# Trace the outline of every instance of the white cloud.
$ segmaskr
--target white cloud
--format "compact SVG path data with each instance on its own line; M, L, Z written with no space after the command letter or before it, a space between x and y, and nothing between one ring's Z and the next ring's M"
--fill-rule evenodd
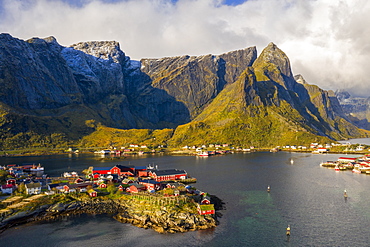
M256 45L260 52L271 40L289 55L294 73L301 73L309 83L316 84L325 89L345 88L355 94L369 96L367 73L369 66L367 62L370 57L370 14L370 2L366 0L343 0L339 1L323 0L250 0L235 6L226 6L222 0L116 0L111 3L107 0L103 1L93 0L80 0L77 5L67 4L73 0L3 0L0 7L0 32L7 32L15 37L22 38L55 36L60 44L67 46L81 41L98 40L116 40L120 42L122 50L134 59L182 55L218 54L229 51Z

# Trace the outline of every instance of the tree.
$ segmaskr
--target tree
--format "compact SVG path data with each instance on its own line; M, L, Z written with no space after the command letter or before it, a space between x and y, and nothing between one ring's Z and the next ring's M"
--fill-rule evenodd
M23 182L18 186L17 190L19 194L26 194L26 187L24 183Z
M107 192L111 194L112 195L116 192L117 188L115 187L113 183L109 183L111 184L108 184L107 188Z

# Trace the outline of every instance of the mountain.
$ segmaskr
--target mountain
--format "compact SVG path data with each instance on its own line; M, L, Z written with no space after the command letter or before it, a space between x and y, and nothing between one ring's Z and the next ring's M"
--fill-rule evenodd
M270 43L252 65L245 70L236 82L227 86L192 122L178 127L172 140L177 145L186 141L192 144L197 144L215 142L227 142L231 140L238 145L249 144L260 146L266 146L308 143L313 140L329 141L329 138L339 139L362 135L361 131L351 124L342 111L336 97L314 85L307 84L302 76L298 76L300 83L296 82L292 74L288 57L274 44Z
M370 130L370 96L369 98L357 97L352 97L349 92L342 90L337 90L336 89L335 94L338 99L343 110L346 115L354 124L360 128L367 129L365 130Z
M99 41L83 42L66 47L59 45L53 36L44 39L34 38L24 41L7 34L0 34L0 135L3 139L2 148L26 146L32 143L48 143L52 145L69 140L77 140L93 132L100 125L123 129L153 129L176 128L172 142L177 145L199 138L203 132L205 140L214 142L222 140L240 143L250 143L264 136L269 142L259 140L259 144L268 144L285 138L272 138L278 130L292 140L302 133L313 138L322 136L326 138L338 139L361 136L363 133L350 123L348 118L342 111L336 97L314 85L310 85L301 78L297 80L293 77L288 57L273 43L269 44L258 57L256 48L252 47L219 55L189 56L171 57L156 59L131 60L120 48L116 41ZM185 129L188 125L192 128L191 137ZM179 133L184 133L185 137L179 137ZM245 138L239 139L247 133ZM214 132L227 134L221 135Z

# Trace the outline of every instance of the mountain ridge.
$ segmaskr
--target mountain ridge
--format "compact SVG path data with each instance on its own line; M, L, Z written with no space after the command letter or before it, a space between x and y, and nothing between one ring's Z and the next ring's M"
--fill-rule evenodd
M260 128L270 131L268 125L287 126L312 134L312 138L319 136L334 139L357 137L365 135L350 123L333 96L316 86L305 83L297 83L292 74L289 59L275 44L270 43L258 57L256 47L251 47L218 55L188 56L169 57L157 59L142 59L134 62L122 51L118 42L112 41L96 41L82 42L66 47L59 45L53 36L44 39L34 38L24 41L13 37L9 34L0 34L0 74L1 98L0 107L3 113L0 123L2 137L7 140L21 134L32 133L42 136L58 133L68 140L78 140L94 131L97 123L111 127L123 129L160 129L169 128L176 129L173 136L176 140L177 129L188 124L192 125L207 120L208 125L214 125L210 119L218 119L218 109L228 112L234 113L236 130L240 125L251 126L252 116L268 116L272 118ZM249 132L248 127L243 127L239 130ZM224 119L220 119L219 124L228 122ZM178 145L183 144L178 141L172 141ZM227 136L232 141L234 136Z

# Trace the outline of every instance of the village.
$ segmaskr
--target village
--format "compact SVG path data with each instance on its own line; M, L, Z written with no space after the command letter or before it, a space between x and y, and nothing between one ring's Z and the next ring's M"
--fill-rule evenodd
M335 161L330 161L322 162L321 161L320 166L325 167L332 169L333 169L338 172L341 171L345 171L349 170L353 173L363 174L370 175L370 155L366 153L366 155L355 157L350 157L346 156L344 157L340 157Z
M208 193L203 192L188 184L195 183L196 179L189 176L185 170L173 169L169 169L161 170L154 166L126 166L118 164L111 167L90 167L83 171L83 177L76 172L65 172L59 177L49 177L44 174L44 169L39 163L38 165L32 164L16 165L15 164L0 167L3 180L5 183L1 185L0 218L0 222L4 221L8 218L20 212L30 204L40 200L43 197L51 197L61 195L67 195L80 197L84 195L90 197L90 200L108 197L118 199L122 197L134 199L146 200L151 203L154 202L162 207L168 204L174 206L186 203L195 204L197 213L201 216L208 215L214 217L215 213L215 208ZM44 205L37 205L41 207ZM59 209L60 212L64 211Z
M366 145L346 143L328 143L324 144L316 143L310 143L310 145L293 145L277 146L273 148L261 148L253 146L245 147L234 147L232 144L225 143L221 144L188 145L184 146L179 149L167 149L166 146L158 146L155 150L144 144L130 144L129 147L111 147L102 150L94 151L94 153L100 155L102 159L111 159L134 155L140 155L161 153L165 153L173 155L192 155L201 157L205 157L217 155L222 155L234 153L245 153L265 151L274 152L282 151L295 152L310 152L315 154L336 153L357 154L370 153L370 148ZM75 153L81 152L79 150L71 148L67 151Z

